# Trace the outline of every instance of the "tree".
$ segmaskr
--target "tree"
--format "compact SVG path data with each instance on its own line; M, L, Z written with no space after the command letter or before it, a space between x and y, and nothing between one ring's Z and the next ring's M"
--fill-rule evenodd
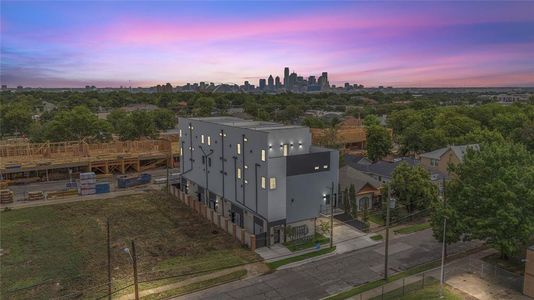
M213 109L215 105L215 100L211 97L201 97L194 101L194 103L192 109L192 114L195 116L201 117L210 116Z
M411 214L417 210L428 208L430 204L438 195L438 190L436 185L431 182L429 173L422 166L411 166L405 163L401 163L394 169L389 185L392 189L392 195L397 201L399 203L405 206L410 214Z
M447 186L447 210L436 208L437 212L457 221L452 223L451 230L462 233L462 238L466 240L473 239L485 240L489 244L500 250L501 257L505 258L515 253L520 247L528 242L534 231L534 179L534 155L526 150L525 145L509 143L498 143L482 144L479 151L469 149L464 157L463 163L451 168L455 176Z
M106 118L111 125L115 132L118 132L120 127L122 126L128 117L128 113L122 110L118 109L114 109L108 114Z
M376 115L370 114L366 116L365 116L363 120L363 125L366 127L372 126L376 126L380 125L380 120Z
M321 233L321 234L325 236L329 234L330 230L330 223L326 221L320 221L319 226Z
M323 120L317 117L312 116L308 116L304 118L303 123L306 126L312 128L325 128L326 126Z
M367 154L372 161L376 161L381 159L386 156L390 153L392 147L392 143L390 134L386 128L379 126L374 125L366 128L366 132Z
M159 130L165 130L174 128L177 122L176 121L176 117L174 112L170 110L166 109L157 109L152 112L152 117L154 121L155 127Z
M20 134L27 134L31 124L32 124L32 109L27 103L23 102L16 102L9 105L2 105L0 111L0 130L2 136L9 134L19 133Z
M349 190L349 197L351 209L351 213L354 218L358 217L357 216L357 208L356 193L354 184L351 184Z
M129 113L119 126L118 131L121 140L133 140L143 138L157 138L157 130L152 116L149 112L145 111L134 111Z
M349 198L349 188L348 190L347 186L343 192L343 202L345 213L349 213L350 212L351 204Z
M111 140L112 127L109 122L100 119L85 106L77 106L70 110L62 111L56 114L50 122L41 130L35 131L35 134L42 134L44 140L53 141L61 141L80 140L85 139L89 141L96 141L101 142ZM32 141L40 138L32 137Z

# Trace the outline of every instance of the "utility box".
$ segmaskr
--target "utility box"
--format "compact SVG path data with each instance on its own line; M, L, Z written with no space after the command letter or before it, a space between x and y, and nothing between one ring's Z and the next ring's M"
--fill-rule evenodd
M524 278L524 283L523 294L532 298L534 298L534 245L528 247L527 250L525 267Z

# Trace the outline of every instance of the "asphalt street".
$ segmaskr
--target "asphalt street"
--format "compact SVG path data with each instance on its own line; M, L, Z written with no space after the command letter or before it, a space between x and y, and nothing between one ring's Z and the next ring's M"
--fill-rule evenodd
M340 292L349 288L382 278L384 270L384 243L347 253L339 254L293 268L281 270L265 275L235 282L176 298L177 299L318 299ZM390 275L407 269L420 264L441 258L441 245L432 237L432 233L429 229L408 235L397 236L390 241L389 255ZM479 242L454 243L448 247L448 253L452 254L465 251L480 246Z

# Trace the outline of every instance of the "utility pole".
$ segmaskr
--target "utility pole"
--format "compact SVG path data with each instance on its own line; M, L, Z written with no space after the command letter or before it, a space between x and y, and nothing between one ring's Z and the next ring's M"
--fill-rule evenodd
M331 190L330 203L330 248L333 248L333 225L334 227L333 220L333 203L335 195L334 190L334 182L332 182Z
M442 248L441 268L440 275L440 298L444 297L443 296L444 274L444 267L446 252L446 232L447 218L445 214L444 213L443 227ZM442 191L443 202L444 206L444 211L446 208L445 185L445 178L443 178Z
M388 192L386 206L386 228L385 249L385 255L384 276L384 280L387 281L388 279L388 257L389 237L390 216L391 192L391 185L389 185L388 188Z
M169 164L171 161L172 157L173 156L169 155L169 158L168 158L166 166L167 166L166 170L167 184L167 193L171 194L170 193L170 177L169 168Z
M132 253L134 277L135 298L137 300L139 300L138 278L137 273L137 261L135 245L134 240L132 240L131 243L132 249Z
M107 254L108 282L108 299L111 300L112 291L112 287L111 268L111 256L110 237L110 223L108 218L107 220Z

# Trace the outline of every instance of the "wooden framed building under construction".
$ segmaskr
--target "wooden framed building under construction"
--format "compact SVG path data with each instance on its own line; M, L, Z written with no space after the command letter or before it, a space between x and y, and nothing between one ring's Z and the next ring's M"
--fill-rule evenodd
M140 172L166 166L172 168L177 166L179 159L179 153L178 142L171 139L158 139L154 140L124 141L114 141L107 143L97 143L93 144L82 141L77 141L54 143L30 143L26 142L4 143L0 144L0 171L2 179L17 183L24 183L36 181L43 181L65 179L70 175L82 172L94 172L98 174L124 174L132 172Z

